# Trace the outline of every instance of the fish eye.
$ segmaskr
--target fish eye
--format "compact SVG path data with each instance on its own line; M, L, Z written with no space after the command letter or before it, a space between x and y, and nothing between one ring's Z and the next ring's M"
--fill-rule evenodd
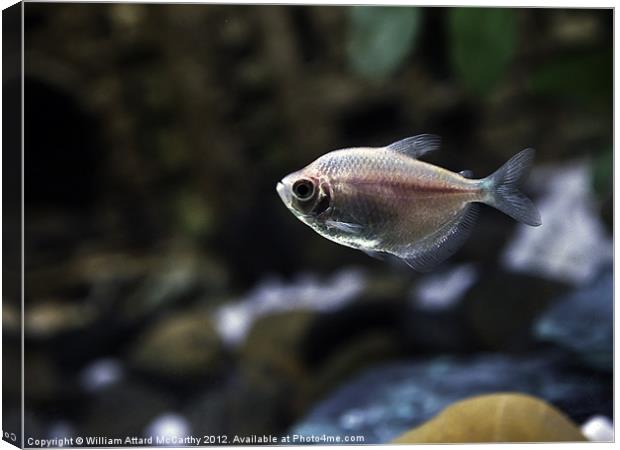
M296 197L301 201L306 201L310 199L314 196L315 191L315 187L313 182L307 179L302 179L295 182L292 187L293 192Z

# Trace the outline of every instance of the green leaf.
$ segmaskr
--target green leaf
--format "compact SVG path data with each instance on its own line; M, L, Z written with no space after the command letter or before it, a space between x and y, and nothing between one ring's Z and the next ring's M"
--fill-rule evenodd
M211 231L213 220L213 216L212 212L204 200L196 192L188 191L183 191L177 195L176 202L176 210L179 227L188 234L197 237L206 234Z
M611 50L597 50L599 51L576 54L563 55L543 64L532 73L529 80L529 87L532 92L544 95L568 97L592 103L608 102L610 108L613 100L613 55Z
M593 162L592 169L592 182L594 190L599 196L603 196L613 189L613 150L610 146L606 151L600 153Z
M349 64L355 73L366 78L376 80L387 78L395 72L414 48L416 37L418 33L420 20L420 12L418 8L408 7L376 7L358 6L350 9L349 32L347 49Z
M515 11L511 9L492 8L455 8L450 10L449 19L449 27L451 47L451 61L455 71L467 89L477 94L482 95L488 94L505 73L514 55L517 41L517 28Z

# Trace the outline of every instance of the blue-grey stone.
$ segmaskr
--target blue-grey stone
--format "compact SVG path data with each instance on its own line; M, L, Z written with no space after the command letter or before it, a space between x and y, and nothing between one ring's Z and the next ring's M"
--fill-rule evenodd
M613 363L613 271L610 267L588 285L575 291L555 302L540 318L535 325L534 333L540 340L552 342L575 353L581 361L594 368L611 371Z
M436 357L428 360L394 363L366 371L337 390L321 402L290 430L291 434L327 436L363 435L366 443L385 443L436 415L439 411L456 401L480 394L511 391L531 394L550 402L579 422L597 413L610 414L612 407L612 392L611 381L585 373L572 373L558 357L546 354L535 356L521 357L491 354L472 357Z

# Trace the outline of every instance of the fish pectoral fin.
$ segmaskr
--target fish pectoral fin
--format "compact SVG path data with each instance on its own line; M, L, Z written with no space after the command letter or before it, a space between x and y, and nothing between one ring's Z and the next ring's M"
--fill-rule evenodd
M376 259L382 260L382 261L386 259L387 254L384 252L368 250L361 250L369 256Z
M454 254L463 244L469 236L475 224L479 209L479 205L472 203L467 205L459 215L444 225L439 230L411 247L403 252L399 252L398 256L407 264L418 272L427 272Z
M416 159L428 152L439 149L441 139L439 136L430 134L422 134L416 136L410 137L393 143L384 148L404 154Z
M464 170L460 172L459 171L459 176L460 175L465 178L472 179L474 175L473 176L473 171L469 170Z
M360 234L363 230L363 226L359 224L344 222L330 220L326 220L326 225L331 228L335 228L348 234Z

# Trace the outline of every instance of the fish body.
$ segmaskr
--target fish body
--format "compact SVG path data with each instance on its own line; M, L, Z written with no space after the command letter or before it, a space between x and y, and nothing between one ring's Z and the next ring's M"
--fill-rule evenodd
M496 207L516 219L534 226L540 225L540 217L535 207L517 188L519 183L533 156L533 150L526 149L514 157L494 174L484 179L474 179L419 160L419 156L439 147L439 138L432 135L421 135L405 139L385 147L341 149L325 154L304 168L285 177L277 186L277 190L285 205L302 221L326 238L343 245L361 250L373 255L394 255L419 271L429 270L455 252L468 236L475 221L478 202Z

